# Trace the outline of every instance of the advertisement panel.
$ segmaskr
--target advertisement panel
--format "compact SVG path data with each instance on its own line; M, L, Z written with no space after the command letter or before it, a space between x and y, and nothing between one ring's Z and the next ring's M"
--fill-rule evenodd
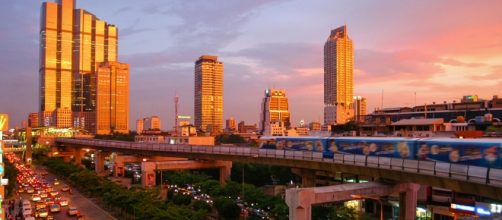
M277 138L276 147L276 149L294 150L309 151L323 152L326 140L324 140L320 138Z
M0 114L0 131L7 131L9 126L8 125L9 119L7 114Z
M370 156L376 156L391 157L407 159L413 159L414 157L413 152L415 152L414 140L410 139L395 139L361 138L338 138L329 140L328 145L328 151L332 153L351 154L363 155Z
M487 141L459 141L453 140L451 141L429 141L419 142L418 149L419 147L418 155L418 159L423 160L428 160L471 165L486 167L498 168L502 167L502 160L500 159L502 155L501 143L495 141L491 142Z

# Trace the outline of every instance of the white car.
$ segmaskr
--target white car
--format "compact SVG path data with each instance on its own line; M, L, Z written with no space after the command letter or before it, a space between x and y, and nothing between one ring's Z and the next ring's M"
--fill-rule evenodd
M31 207L23 207L23 213L22 211L23 215L24 216L30 216L32 215L32 211Z
M41 196L37 194L32 194L31 200L35 202L38 201L40 201L41 200Z

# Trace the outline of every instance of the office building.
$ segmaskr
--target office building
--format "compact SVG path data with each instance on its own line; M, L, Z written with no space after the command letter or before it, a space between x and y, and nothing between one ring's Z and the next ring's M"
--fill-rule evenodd
M159 117L157 116L152 116L143 119L143 131L149 131L147 130L154 131L160 131L161 129L161 121Z
M226 130L229 132L237 131L237 125L236 120L232 117L230 117L230 118L226 120Z
M364 122L364 117L366 114L367 109L366 108L367 105L366 98L359 96L354 96L353 99L354 120L356 122Z
M136 120L136 132L137 134L141 134L144 130L144 128L143 119L140 119Z
M194 109L194 125L206 133L217 134L222 132L223 128L223 63L217 60L217 56L202 55L195 63Z
M104 62L99 65L96 76L96 114L97 134L128 133L129 129L128 123L129 115L129 65L117 62Z
M288 105L288 101L285 90L279 89L267 89L265 92L265 96L263 99L261 107L260 124L260 133L264 134L266 130L270 130L270 124L277 124L277 122L285 128L290 128L290 114Z
M354 76L353 78L354 57L352 40L349 38L346 26L342 26L331 31L331 33L324 46L324 124L343 124L353 118L353 111L352 107Z
M256 124L252 124L246 125L244 121L242 121L238 123L238 132L242 134L252 133L256 133L258 128Z
M117 51L118 31L116 27L105 22L83 9L75 9L75 0L58 0L54 2L43 2L41 10L40 43L40 66L39 70L40 80L40 104L39 125L48 126L54 126L61 128L72 126L92 131L96 131L96 72L100 62L117 61Z
M33 112L35 113L30 113L28 119L28 126L29 126L33 128L39 127L39 116L38 112Z

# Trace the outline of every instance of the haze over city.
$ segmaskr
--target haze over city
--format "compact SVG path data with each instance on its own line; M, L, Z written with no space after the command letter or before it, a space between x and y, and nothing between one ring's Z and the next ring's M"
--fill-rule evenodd
M265 89L271 86L286 89L290 103L292 123L296 125L301 119L323 121L323 46L332 29L346 24L355 48L355 93L368 99L368 113L381 106L381 94L384 89L383 107L414 105L415 91L417 104L451 101L473 93L485 99L499 93L502 85L502 18L500 1L485 1L473 3L469 1L442 2L430 1L411 2L371 1L360 2L342 1L245 1L173 1L168 4L163 1L77 1L77 8L85 8L101 19L118 26L119 32L119 59L130 64L130 124L135 125L133 120L150 115L159 115L163 121L163 128L171 128L174 116L173 97L177 92L181 99L180 114L193 116L193 68L195 60L202 54L214 54L225 64L224 119L231 116L249 123L257 123L259 119L259 106ZM0 9L0 17L4 22L0 23L0 78L2 111L10 114L12 127L20 125L29 113L38 111L38 62L40 5L43 1L24 1L5 1Z

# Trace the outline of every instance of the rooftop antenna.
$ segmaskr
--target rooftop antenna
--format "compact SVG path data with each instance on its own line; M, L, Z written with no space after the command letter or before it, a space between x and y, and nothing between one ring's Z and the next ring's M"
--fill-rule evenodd
M381 98L381 109L383 109L384 97L384 89L382 89Z
M414 93L414 108L416 105L416 90Z
M177 137L178 133L178 118L179 114L178 112L179 106L178 108L179 102L179 97L176 92L175 90L175 95L174 99L175 105L175 123L174 127L175 129L175 134Z

